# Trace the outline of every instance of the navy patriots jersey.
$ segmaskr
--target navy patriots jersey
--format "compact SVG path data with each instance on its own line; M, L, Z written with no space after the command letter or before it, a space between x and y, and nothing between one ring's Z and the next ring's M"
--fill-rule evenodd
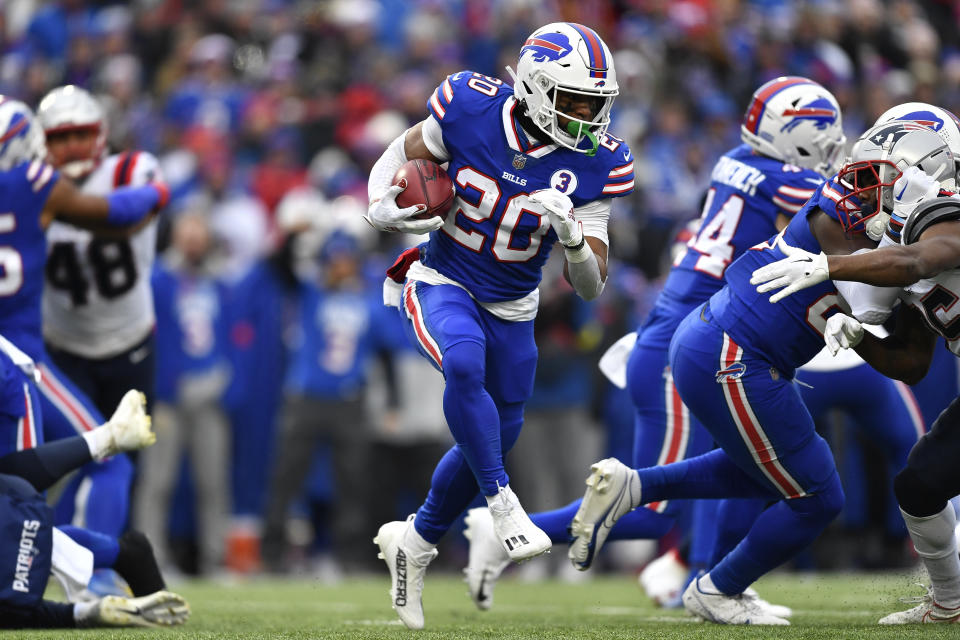
M640 345L667 348L677 326L690 311L722 288L726 271L731 262L750 248L777 233L776 222L779 213L792 217L816 191L824 179L816 172L791 165L755 153L745 143L724 154L714 167L697 231L687 244L687 251L677 259L657 300L654 311L640 335Z
M41 214L51 191L59 175L49 164L36 160L0 173L0 202L4 203L0 209L0 332L28 355L37 360L43 352L41 304L46 256L45 232L41 225Z
M535 289L540 282L542 268L557 237L545 212L526 198L533 191L553 187L571 198L576 208L593 201L627 195L633 191L633 158L626 143L608 134L601 136L598 151L593 157L553 144L530 141L517 121L519 108L511 87L500 80L464 70L447 78L428 100L428 108L441 127L444 144L451 156L447 170L456 187L457 198L443 228L430 234L429 242L421 249L421 262L463 285L480 302L496 302L520 299Z
M791 295L774 304L769 301L770 293L759 293L749 281L755 269L787 257L776 245L775 237L748 250L727 269L727 286L710 298L710 308L718 324L745 350L761 353L784 374L791 375L795 368L806 363L823 348L823 332L828 318L841 310L837 289L829 280ZM807 216L819 209L835 220L839 220L836 205L842 189L832 180L820 187L815 194L782 232L787 244L816 254L821 252L821 247L809 228Z

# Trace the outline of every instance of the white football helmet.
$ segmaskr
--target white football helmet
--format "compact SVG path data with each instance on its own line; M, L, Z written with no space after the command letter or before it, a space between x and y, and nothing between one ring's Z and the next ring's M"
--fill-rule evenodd
M103 109L97 100L83 88L72 85L66 85L52 90L40 101L37 114L46 135L75 130L88 129L96 132L96 141L88 157L67 162L57 168L64 174L73 179L81 179L93 171L106 154L107 127Z
M741 128L741 139L758 153L787 163L816 171L825 176L831 175L839 167L846 138L843 132L841 113L837 100L829 91L814 81L798 76L785 76L769 81L756 90L746 111Z
M581 148L580 144L585 138L600 137L609 126L611 105L619 92L612 55L606 44L592 29L576 23L551 23L538 29L529 36L520 51L516 74L508 66L508 70L514 77L514 94L524 107L527 116L557 144L579 152L593 153L597 147L593 139L591 148ZM557 95L559 91L595 98L597 102L592 120L573 118L557 110ZM574 133L562 129L558 123L558 114L572 121Z
M941 183L942 187L951 191L956 191L955 158L945 139L926 126L908 120L893 120L872 128L863 134L854 145L847 163L838 173L837 180L848 192L838 199L837 208L846 232L865 231L872 240L879 240L887 224L894 205L893 185L906 168L914 165Z
M36 160L43 160L46 156L45 140L41 129L29 107L22 102L10 99L4 96L0 96L0 171L7 171L25 162Z
M932 129L945 139L953 154L957 165L956 169L958 184L960 184L960 118L948 110L926 103L912 102L898 105L889 109L880 116L875 123L876 126L892 120L911 121L928 127Z

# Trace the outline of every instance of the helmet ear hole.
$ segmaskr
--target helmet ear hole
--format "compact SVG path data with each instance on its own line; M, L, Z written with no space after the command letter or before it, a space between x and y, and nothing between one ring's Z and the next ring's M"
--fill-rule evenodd
M805 148L801 147L797 147L796 149L799 155L803 157L809 157L812 155Z

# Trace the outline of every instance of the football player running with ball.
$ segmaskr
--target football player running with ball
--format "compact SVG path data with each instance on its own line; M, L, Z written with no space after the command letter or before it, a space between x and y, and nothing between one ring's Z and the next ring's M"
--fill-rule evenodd
M844 496L829 447L819 435L793 381L794 370L820 351L828 319L839 312L841 300L832 284L822 282L782 304L773 304L750 284L752 272L783 257L782 242L817 253L845 254L877 246L895 202L905 195L903 173L911 166L940 177L943 186L954 187L954 158L945 141L931 129L911 122L893 122L869 129L854 146L851 162L821 187L778 236L747 251L727 268L725 286L683 320L670 344L670 369L682 400L722 448L675 464L632 470L613 458L594 464L583 503L574 520L574 532L600 547L614 521L637 506L665 499L692 498L764 498L776 502L760 514L741 543L686 589L682 602L690 612L714 623L786 625L789 621L758 606L744 591L758 578L804 549L842 509Z
M533 333L542 268L555 241L563 246L566 276L582 299L599 297L607 277L607 226L612 200L633 191L633 160L627 144L607 133L611 107L618 90L611 51L592 29L573 23L553 23L536 30L521 47L513 88L498 79L465 70L447 77L428 100L429 116L391 143L370 174L368 221L379 230L430 233L428 241L405 253L392 277L403 285L396 300L416 347L445 376L444 414L456 443L437 465L426 501L411 519L383 524L374 540L391 573L391 603L406 626L417 629L424 625L421 597L426 567L436 555L436 544L479 492L486 497L497 538L512 561L522 561L549 551L551 539L531 522L509 484L502 459L520 433L524 404L531 394L537 357ZM447 164L458 195L447 218L415 219L422 207L397 208L395 198L402 188L390 185L396 170L414 157Z

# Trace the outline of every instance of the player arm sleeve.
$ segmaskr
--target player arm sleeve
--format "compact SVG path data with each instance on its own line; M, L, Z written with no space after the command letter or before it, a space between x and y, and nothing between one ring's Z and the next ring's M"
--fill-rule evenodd
M426 147L434 157L443 162L449 161L451 156L443 141L442 131L440 123L430 114L423 122L421 130L422 138Z
M404 145L406 131L391 142L372 168L368 180L368 198L371 203L382 197L384 193L392 184L394 175L407 160Z
M585 241L585 246L576 250L564 249L570 283L583 300L593 300L602 293L605 284L597 257L591 247ZM611 201L607 199L591 202L574 210L577 220L581 223L584 236L599 239L604 245L608 244L607 225L611 208Z
M878 287L851 281L834 281L837 290L850 307L850 314L861 322L871 324L881 324L888 318L897 304L901 289L896 287Z
M590 202L580 207L574 209L574 213L578 221L581 222L584 235L596 238L602 241L605 245L609 245L608 232L608 224L610 216L612 199L604 199Z

